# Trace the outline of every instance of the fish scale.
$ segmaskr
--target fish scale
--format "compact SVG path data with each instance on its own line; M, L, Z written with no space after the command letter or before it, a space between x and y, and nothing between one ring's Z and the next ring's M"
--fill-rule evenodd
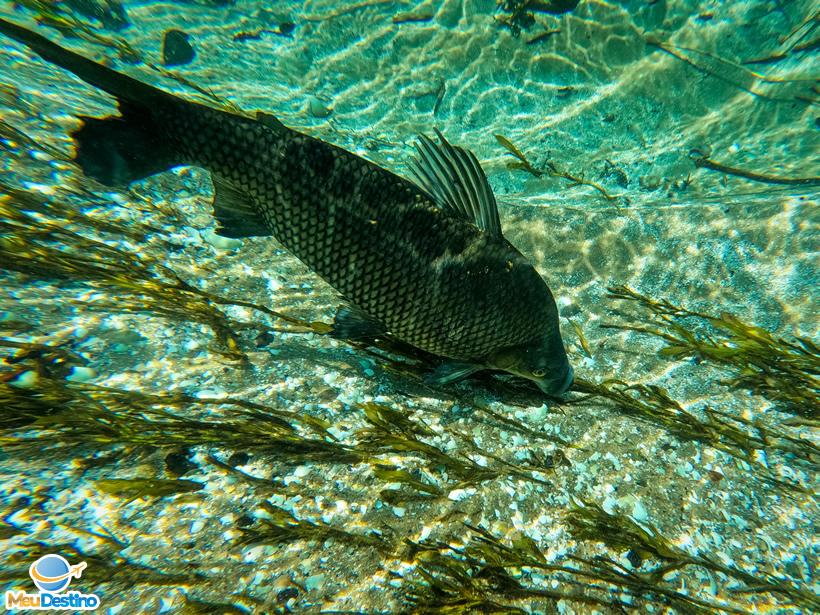
M456 267L458 252L451 255L449 273L442 277L429 257L445 254L448 244L471 247L485 239L481 232L460 220L446 216L410 182L346 152L300 134L278 135L262 126L239 127L227 125L223 113L207 109L197 121L188 114L185 130L201 135L195 148L181 140L178 145L188 164L202 165L252 195L272 233L284 246L341 293L350 302L378 318L397 337L428 352L454 358L478 358L498 347L520 344L540 333L538 324L545 321L538 309L519 310L514 305L484 313L474 299L481 296L484 304L510 304L500 296L505 286L488 286L486 274ZM506 270L506 260L521 260L521 255L503 244L476 249L498 270ZM253 153L261 149L282 153L262 169ZM178 121L170 117L162 123L169 130L180 130ZM395 250L399 228L402 242L416 249ZM460 327L463 335L451 336L453 327ZM334 190L334 185L348 183L344 190ZM367 199L378 190L380 198ZM493 247L498 254L494 259L490 253Z
M161 119L164 130L200 135L194 148L182 138L177 142L186 163L203 166L253 196L256 205L273 234L288 249L352 303L377 317L388 329L404 341L435 354L456 358L476 358L501 346L520 344L540 333L538 324L545 321L537 309L515 310L513 305L488 313L481 309L481 304L510 303L497 295L506 288L489 284L476 266L457 267L458 252L451 254L449 273L440 276L429 258L443 255L451 243L468 250L484 236L458 219L441 216L440 210L409 182L340 149L299 134L279 134L259 124L244 126L232 124L233 117L214 110L205 110L195 116L189 113L183 120L168 116ZM521 256L504 246L487 246L475 250L496 267ZM256 151L274 151L274 157L262 168ZM416 249L395 250L397 240ZM493 247L499 255L491 257ZM455 327L461 334L451 335Z
M474 155L441 139L440 146L422 136L414 183L350 152L288 128L270 116L247 117L189 102L112 70L65 49L32 32L0 19L0 30L49 60L117 98L121 117L87 118L73 135L78 144L76 160L87 174L109 185L122 185L182 163L203 167L212 173L215 191L214 210L222 234L233 237L271 235L335 289L375 331L384 331L421 350L471 365L455 370L461 374L481 368L498 368L536 380L545 392L564 392L573 379L558 331L557 309L550 290L529 262L502 236L494 197Z

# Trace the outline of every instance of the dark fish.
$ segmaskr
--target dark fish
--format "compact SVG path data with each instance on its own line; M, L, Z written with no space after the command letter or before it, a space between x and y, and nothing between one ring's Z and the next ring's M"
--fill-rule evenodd
M72 135L77 143L76 160L86 174L107 185L120 186L177 165L196 165L210 170L215 188L214 211L224 237L272 236L342 294L348 305L337 313L334 332L342 338L371 338L388 333L413 346L448 359L433 376L436 383L447 383L484 369L502 370L535 381L544 392L558 396L570 387L574 378L560 336L557 309L551 292L529 261L503 237L493 193L474 154L450 144L439 134L440 144L421 136L413 166L414 183L349 152L284 126L272 116L260 113L253 119L183 100L75 54L22 27L0 20L0 31L21 42L44 58L117 98L121 116L101 119L83 117L83 126Z

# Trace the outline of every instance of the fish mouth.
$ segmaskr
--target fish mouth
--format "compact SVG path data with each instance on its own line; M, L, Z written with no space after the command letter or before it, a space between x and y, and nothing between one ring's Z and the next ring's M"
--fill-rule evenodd
M542 391L548 395L555 397L558 397L564 394L572 385L574 381L574 370L572 366L568 366L568 369L563 380L559 385L557 380L550 380L536 381L537 384Z

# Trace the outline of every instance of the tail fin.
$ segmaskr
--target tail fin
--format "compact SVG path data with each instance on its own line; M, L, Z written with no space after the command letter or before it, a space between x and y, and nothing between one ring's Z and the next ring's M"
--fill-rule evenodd
M0 18L0 32L26 46L47 61L72 73L85 82L112 95L122 101L129 101L148 106L153 104L175 100L174 96L111 69L55 44L41 35Z
M86 175L108 186L125 186L132 182L166 170L176 163L169 143L161 131L157 129L148 111L130 103L119 103L120 116L101 119L80 116L84 124L72 134L76 144L76 151L74 159Z
M176 160L169 141L164 133L156 124L157 110L185 103L181 99L111 69L64 48L36 33L0 18L0 32L25 45L44 59L74 74L87 83L114 96L118 100L121 116L101 119L82 117L83 126L72 135L77 143L76 161L87 175L106 185L121 186L164 170L180 162Z

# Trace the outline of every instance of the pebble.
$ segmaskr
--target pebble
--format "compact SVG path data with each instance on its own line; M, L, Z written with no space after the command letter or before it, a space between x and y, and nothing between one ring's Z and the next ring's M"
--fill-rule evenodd
M307 590L310 591L317 589L323 585L325 580L325 575L320 573L320 574L313 575L308 577L304 580L304 585Z
M244 558L243 558L245 562L253 562L263 556L265 551L265 547L260 545L249 548L244 554Z
M549 411L546 404L544 404L537 408L532 409L528 414L528 418L530 423L539 423L543 421L547 418Z
M96 372L90 368L82 366L74 366L69 374L66 378L67 381L82 383L91 380L97 376Z
M643 523L647 522L649 519L647 511L639 499L635 499L632 509L631 516L634 520L638 522Z
M35 387L39 379L38 374L32 370L27 370L18 375L18 376L9 382L9 385L19 389L30 389Z
M188 64L195 58L196 54L189 41L189 35L181 30L175 29L171 29L166 31L163 38L162 51L162 61L165 66L175 66Z
M208 229L200 232L200 235L203 241L218 249L225 250L233 250L242 246L242 241L239 239L226 237L218 235L213 229Z
M293 474L297 477L300 478L307 476L307 475L310 471L310 466L306 466L302 465L304 466L298 466L295 470Z
M472 488L466 489L455 489L451 491L448 495L448 499L455 501L459 501L467 498L476 493L476 490Z
M216 389L203 389L197 392L193 395L198 399L219 399L227 397L227 393L223 390L214 388Z
M313 117L322 118L328 117L333 113L333 109L327 106L319 99L315 96L310 96L308 99L308 111Z
M250 460L250 456L248 453L241 451L232 453L228 459L228 464L234 466L242 466L247 464Z
M190 461L187 452L183 451L174 451L165 456L165 466L168 472L175 477L179 477L196 468L197 466Z

